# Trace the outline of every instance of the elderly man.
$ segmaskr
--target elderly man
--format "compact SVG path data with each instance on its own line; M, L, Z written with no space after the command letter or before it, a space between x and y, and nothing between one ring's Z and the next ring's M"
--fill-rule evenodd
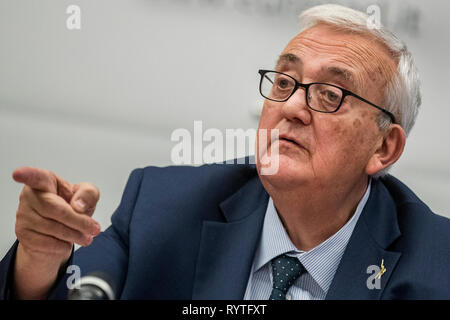
M439 299L450 298L450 220L434 214L405 185L385 172L401 157L407 136L414 123L420 103L418 77L410 54L404 45L385 29L368 29L366 14L335 5L325 5L309 9L301 15L304 30L290 41L280 56L274 70L261 70L260 92L266 98L258 130L278 131L279 137L260 144L256 164L221 164L198 167L137 168L130 176L120 205L112 217L112 225L103 233L91 217L99 196L98 190L90 184L72 185L48 171L22 167L13 173L14 180L25 184L20 200L16 226L17 242L0 264L0 297L5 298L67 298L67 266L79 266L82 276L96 271L105 273L113 280L116 297L123 299ZM262 175L263 159L274 159L277 154L278 170L272 174ZM84 247L72 253L74 242Z

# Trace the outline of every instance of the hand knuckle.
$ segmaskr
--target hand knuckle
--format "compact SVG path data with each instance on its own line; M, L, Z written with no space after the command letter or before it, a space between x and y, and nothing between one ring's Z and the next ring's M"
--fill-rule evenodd
M39 198L43 204L52 204L54 202L53 199L53 195L51 193L47 192L39 192L38 195Z
M55 205L54 208L54 212L59 215L59 216L63 218L64 217L66 216L66 208L63 207L65 206L59 205Z
M51 203L47 208L47 215L58 220L61 219L65 219L66 215L66 210L63 205L56 203Z
M20 224L16 223L15 228L15 233L18 239L20 240L24 238L24 230L21 226Z
M30 220L26 215L22 213L18 213L17 216L15 223L15 228L20 230L27 229L27 227L32 226L34 225L28 220Z
M47 213L52 211L53 206L54 206L48 195L44 194L39 194L38 197L39 204L36 206L39 207L39 213L44 216L48 216L48 214Z
M16 219L15 228L16 230L20 230L24 229L24 219Z
M19 221L23 219L25 215L24 209L19 206L19 207L16 212L16 221Z

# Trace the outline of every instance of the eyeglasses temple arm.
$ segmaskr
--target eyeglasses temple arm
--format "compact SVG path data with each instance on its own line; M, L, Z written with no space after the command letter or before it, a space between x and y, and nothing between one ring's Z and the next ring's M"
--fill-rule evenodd
M395 124L396 122L394 115L390 112L383 108L378 106L367 100L353 93L347 91L347 95L349 95L353 96L370 105L380 110L389 116L392 122Z

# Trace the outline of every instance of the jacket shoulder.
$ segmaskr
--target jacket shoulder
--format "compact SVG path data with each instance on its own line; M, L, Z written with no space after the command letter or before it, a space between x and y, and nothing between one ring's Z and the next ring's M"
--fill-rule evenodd
M380 179L384 186L386 187L395 203L399 217L407 220L408 221L417 221L423 223L425 228L427 226L436 228L446 230L447 236L450 232L450 219L435 213L408 187L398 179L388 174L387 176Z
M244 164L219 164L215 163L198 166L170 166L162 167L148 166L142 169L143 173L142 180L142 184L145 188L149 184L158 185L162 188L170 188L170 192L196 192L203 193L206 191L212 191L213 189L220 193L230 191L235 191L249 180L257 175L256 169L254 165Z
M142 177L139 195L140 201L148 202L153 207L164 208L163 212L171 212L178 215L182 212L186 215L189 211L192 214L206 214L201 218L207 218L210 214L212 219L221 218L216 215L220 203L228 198L236 192L250 180L257 176L256 166L249 164L235 164L209 164L196 167L194 166L173 166L161 167L149 166L142 169Z
M431 239L442 238L442 240L447 240L446 245L450 246L450 219L435 213L409 188L402 182L398 179L390 175L389 175L380 179L389 192L396 206L399 223L402 234L413 232L417 236L428 237Z

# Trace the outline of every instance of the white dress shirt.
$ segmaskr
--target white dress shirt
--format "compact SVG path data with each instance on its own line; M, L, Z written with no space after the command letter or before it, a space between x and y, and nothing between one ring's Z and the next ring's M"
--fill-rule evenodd
M323 300L326 296L348 242L361 213L370 195L370 187L371 181L369 181L367 189L364 195L360 201L355 212L351 218L342 228L329 238L314 248L306 252L297 249L290 239L282 223L274 206L272 198L270 197L264 221L262 233L254 259L252 268L244 297L245 300L267 300L271 294L272 288L272 273L271 260L276 257L282 254L286 254L293 257L297 257L306 270L294 283L288 291L286 298L288 300Z

